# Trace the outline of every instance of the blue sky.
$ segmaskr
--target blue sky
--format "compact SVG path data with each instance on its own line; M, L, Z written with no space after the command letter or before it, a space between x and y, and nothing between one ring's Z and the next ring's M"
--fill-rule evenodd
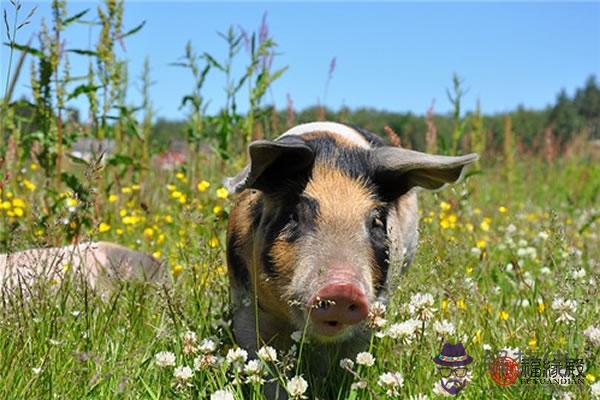
M136 81L141 72L144 58L149 56L155 83L150 92L158 116L181 119L185 112L179 109L180 99L192 88L192 77L187 71L170 66L182 53L189 39L198 51L206 51L222 59L227 49L216 31L225 31L229 25L241 26L249 30L258 29L263 13L267 12L269 28L281 54L275 61L274 67L288 65L289 69L275 85L266 99L281 108L285 107L288 93L297 109L323 101L325 84L331 59L336 56L337 64L325 103L331 108L368 106L381 109L422 114L435 98L437 112L446 112L451 108L445 92L455 71L464 79L469 90L463 108L472 110L478 97L485 112L501 112L510 110L521 104L529 108L541 108L552 102L562 87L571 93L591 74L600 75L600 3L370 3L314 2L294 3L130 1L126 2L125 29L130 28L145 20L146 24L142 31L126 41L126 51L119 50L120 56L130 60L131 87L127 96L132 103L139 101L139 85ZM31 24L19 33L18 42L24 42L37 30L42 16L49 20L50 2L25 2L25 12L36 3L40 6ZM213 112L223 101L224 77L215 73L208 80L204 94L211 102ZM67 47L88 48L90 34L88 26L73 26L67 33ZM15 95L28 94L29 68L28 62ZM91 7L95 10L96 2L69 2L69 14ZM87 68L86 58L72 56L70 61L77 75ZM4 91L8 50L2 48L0 82ZM241 53L237 73L246 61L246 53ZM84 100L72 104L85 109ZM1 5L11 11L7 0ZM90 35L96 36L98 27Z

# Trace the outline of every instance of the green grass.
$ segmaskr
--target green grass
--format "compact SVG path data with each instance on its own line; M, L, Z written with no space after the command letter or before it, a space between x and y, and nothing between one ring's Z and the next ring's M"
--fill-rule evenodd
M444 340L461 341L475 360L471 366L472 380L459 398L547 399L560 392L569 392L576 398L589 398L592 376L600 380L599 351L586 341L583 330L600 322L598 291L600 251L597 201L600 184L600 168L587 160L561 160L550 166L532 159L517 165L515 184L508 188L501 164L488 166L462 183L437 193L421 193L421 243L414 263L398 284L385 316L389 324L410 319L405 306L416 293L431 293L434 299L433 319L425 324L425 329L408 344L389 338L374 338L370 350L376 359L373 367L354 367L355 374L367 382L367 389L347 391L354 376L336 365L332 372L339 380L310 375L311 344L304 344L300 372L309 384L309 397L369 399L386 398L385 389L376 383L382 372L400 372L404 379L399 399L422 393L431 397L437 377L431 357L438 353ZM185 354L182 336L191 329L200 340L207 337L219 342L215 354L221 359L233 345L224 258L224 231L231 198L217 197L222 167L208 164L197 168L188 165L178 177L173 173L148 174L139 182L121 182L94 198L93 205L65 200L58 205L56 222L68 218L69 224L38 223L44 207L41 171L27 168L11 179L0 195L5 205L0 213L3 232L11 235L5 246L12 250L65 241L80 213L88 216L92 225L81 228L80 237L112 241L152 253L159 252L173 272L173 288L125 284L104 299L75 280L40 283L39 294L27 300L5 295L0 313L0 399L77 399L81 398L128 399L207 398L218 389L229 388L239 398L261 398L262 385L235 384L245 376L220 362L214 367L195 371L192 379L182 385L175 382L173 367L159 368L155 363L155 353L171 350L176 356L176 365L193 366L198 353ZM586 385L564 387L515 384L503 389L489 378L484 345L497 349L509 347L541 353L563 351L588 361ZM557 297L578 301L572 324L557 322L558 314L551 305ZM433 323L445 319L454 325L456 334L443 339L434 334ZM212 185L200 193L196 184L205 178ZM285 366L269 364L273 379ZM28 189L23 179L36 183L37 189ZM586 277L574 278L574 272L584 269ZM285 361L293 369L296 353ZM14 216L14 208L23 208L23 216ZM105 223L102 234L97 228Z

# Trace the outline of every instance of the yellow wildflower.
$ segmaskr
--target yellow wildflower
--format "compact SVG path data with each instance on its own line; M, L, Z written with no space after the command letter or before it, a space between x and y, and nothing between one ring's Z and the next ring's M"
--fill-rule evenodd
M473 267L469 266L467 266L465 270L466 274L471 274L473 271Z
M159 259L161 256L161 251L158 250L154 252L153 251L152 255L154 258Z
M171 192L176 190L176 186L171 184L168 184L167 187L168 190L171 191Z
M145 228L143 232L144 236L148 239L152 238L152 237L154 234L154 230L152 228L148 227L149 228Z
M117 235L122 235L123 233L123 229L119 228L117 228L116 231Z
M500 319L505 321L508 320L509 316L509 313L507 311L503 310L499 313L499 315Z
M476 343L480 343L482 340L482 333L481 329L478 329L475 335L473 342Z
M170 223L174 222L173 221L173 217L171 215L168 215L164 216L164 218L165 222Z
M184 173L180 172L179 171L176 175L176 178L180 180L181 182L186 183L187 181L187 179Z
M126 209L122 209L119 211L119 215L122 217L125 217L127 214L128 213Z
M442 311L445 311L446 310L448 305L448 301L445 299L443 299L441 303L441 307Z
M218 216L222 213L223 209L222 206L218 205L215 205L212 210L214 214Z
M35 191L36 187L36 185L30 181L26 179L24 179L22 183L25 188L31 191Z
M110 194L108 198L108 200L110 203L114 203L114 202L118 201L118 196L114 194Z
M98 227L100 233L103 233L108 231L112 228L111 227L109 224L102 222L101 224L100 222L99 229Z
M131 187L133 191L139 191L140 189L140 185L138 184L133 184Z
M225 199L227 199L229 193L227 189L223 187L221 187L215 191L218 198Z
M209 247L214 248L216 248L219 244L219 239L215 236L214 236L210 238L208 242Z
M16 208L16 207L21 208L25 208L26 206L25 202L21 199L16 197L12 199L12 206Z
M197 184L197 187L198 191L203 192L207 190L210 186L210 184L208 181L204 180L203 180Z
M37 164L33 163L30 164L30 168L32 171L36 171L39 168Z
M11 208L11 203L8 201L2 201L4 202L0 203L0 208L4 209L8 209L7 210Z
M176 277L180 275L184 268L183 267L181 264L177 264L172 267L172 273L174 277Z
M121 190L122 193L124 194L128 194L132 193L132 189L129 187L123 187Z
M460 309L466 309L466 305L464 299L461 298L456 301L456 306Z
M486 248L487 244L485 240L479 239L481 240L477 240L476 245L477 248L482 249Z
M161 244L163 243L165 239L165 235L163 234L159 234L159 235L156 242L158 243L156 244Z
M178 203L185 204L187 201L187 197L185 195L181 195L183 196L180 196L178 200L180 202Z
M539 313L543 313L544 312L546 307L544 303L543 302L539 302L541 303L538 303L537 309Z
M19 217L23 216L24 212L22 208L16 207L12 210L15 216Z
M508 211L506 207L502 206L501 205L498 209L499 212L502 213L506 213Z
M465 225L468 231L471 232L472 232L474 228L473 224L469 223L468 223Z
M528 342L529 347L533 350L535 350L537 346L537 340L535 337L531 339Z
M179 192L181 191L174 190L176 191L172 191L171 196L171 197L175 199L179 199L182 195L183 197L183 193Z
M481 222L480 227L482 230L486 232L489 231L490 227L490 222L489 218L483 218L485 219Z
M593 374L589 373L587 375L586 373L585 379L590 383L594 383L596 381L596 377Z
M440 208L445 211L449 210L451 207L452 206L448 203L444 201L443 200L440 204Z

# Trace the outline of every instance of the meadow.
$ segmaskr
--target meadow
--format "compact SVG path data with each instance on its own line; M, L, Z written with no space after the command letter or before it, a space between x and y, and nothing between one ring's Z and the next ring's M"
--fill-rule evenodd
M570 152L517 152L517 141L507 116L500 147L486 143L482 117L460 114L461 83L455 78L453 128L436 136L427 131L427 149L448 154L472 150L482 153L481 163L469 169L461 182L436 193L421 192L420 246L413 264L395 286L387 308L374 309L369 321L375 332L367 353L338 365L326 376L311 375L311 344L299 333L297 344L284 353L265 348L255 361L237 347L232 333L225 251L225 228L233 197L222 185L222 179L244 167L244 148L251 139L274 136L286 126L264 102L263 96L284 70L272 71L265 61L276 54L274 40L259 34L244 33L253 44L247 54L249 66L240 77L229 78L231 59L219 61L205 54L199 57L189 43L182 64L195 78L192 93L181 101L188 113L182 129L190 150L188 159L166 170L155 161L165 149L152 143L152 109L150 100L130 109L120 96L127 87L114 42L138 31L118 26L123 3L109 1L98 11L101 30L96 48L62 54L92 58L86 84L68 77L69 66L56 50L64 29L84 16L67 14L65 2L54 2L56 19L39 46L16 44L17 25L7 25L13 50L32 57L32 100L26 104L4 97L0 130L0 249L2 253L95 240L115 242L148 253L161 260L170 273L171 285L121 283L109 294L96 293L73 275L36 284L35 296L3 290L0 311L0 399L261 399L267 382L278 380L293 398L343 399L430 398L445 397L433 360L445 342L462 342L474 361L470 367L470 382L457 397L468 399L600 398L600 245L600 165L581 145ZM495 383L489 375L490 361L499 353L584 359L579 385L514 383L506 388ZM208 71L224 74L232 82L226 103L218 115L204 115L202 83ZM115 140L116 148L112 154L94 153L88 160L69 153L69 147L81 137ZM69 117L68 101L84 95L90 102L90 120L75 123ZM245 36L230 29L224 36L230 57L238 56ZM246 102L249 112L240 115L235 103ZM313 119L326 117L323 108L316 110ZM389 128L386 133L393 143L399 137ZM288 109L287 123L296 122Z

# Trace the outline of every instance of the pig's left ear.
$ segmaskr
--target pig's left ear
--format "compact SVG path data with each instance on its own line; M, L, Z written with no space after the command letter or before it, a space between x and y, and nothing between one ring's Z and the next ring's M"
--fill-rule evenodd
M477 160L479 155L473 153L467 155L454 157L428 154L396 147L387 147L374 148L373 153L374 181L382 190L384 197L391 200L400 196L416 186L431 190L439 189L448 183L456 182L460 177L465 166Z
M274 141L258 140L250 143L248 150L250 159L250 163L240 173L233 177L225 179L224 184L231 193L238 193L249 188L257 189L266 192L273 192L282 188L286 183L307 171L314 161L314 152L302 139L291 136Z

